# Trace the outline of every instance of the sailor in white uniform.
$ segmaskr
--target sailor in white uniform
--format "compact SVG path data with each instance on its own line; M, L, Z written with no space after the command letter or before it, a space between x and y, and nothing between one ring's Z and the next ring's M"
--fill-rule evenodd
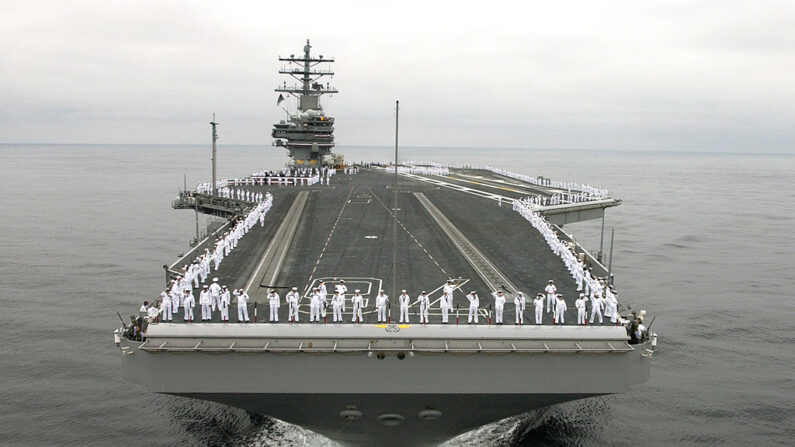
M212 283L209 288L210 295L212 299L212 311L215 312L216 308L220 308L221 304L220 298L222 290L220 285L218 283L218 277L212 279Z
M522 292L518 292L514 299L515 311L516 314L515 319L515 324L523 324L523 316L526 304L526 299ZM501 291L498 291L498 295L502 293Z
M503 324L503 320L504 306L506 300L504 295L499 294L494 296L495 308L495 323L500 325Z
M321 304L320 293L318 288L313 288L312 292L309 297L310 301L310 322L316 321L319 322L320 320L320 312Z
M543 293L538 293L534 300L535 318L535 325L542 325L542 320L544 308L544 298L545 298Z
M556 324L560 323L561 324L565 323L564 316L566 309L567 311L567 306L564 299L562 294L557 294L557 302L555 308L555 322Z
M616 323L618 318L617 306L618 304L617 299L615 295L615 291L609 288L606 291L606 300L605 298L606 305L605 316L609 316L611 323Z
M278 312L280 305L280 298L278 294L275 290L271 289L267 296L269 304L269 311L270 309L269 318L269 322L278 322Z
M171 298L167 290L161 293L161 305L163 316L162 321L167 322L172 320L172 307Z
M476 292L473 290L467 296L467 300L469 301L468 324L474 323L477 324L478 322L479 298Z
M409 323L409 315L410 297L407 293L405 289L403 289L401 294L399 297L400 314L399 321L401 323Z
M179 309L180 301L182 300L182 296L183 288L181 284L181 277L177 277L177 280L172 280L171 285L170 291L171 299L172 313L177 313Z
M297 287L292 287L291 291L287 293L286 297L286 301L289 307L288 318L291 321L299 322L298 306L299 308L299 296Z
M340 294L341 298L341 308L342 312L346 312L345 298L345 294L346 294L348 290L344 280L340 280L340 281L335 287L337 292Z
M454 291L456 287L452 282L452 280L447 280L445 285L443 287L443 292L447 295L448 309L451 311L453 308L454 295Z
M552 306L553 309L556 301L557 288L556 287L553 280L549 280L548 284L545 289L547 295L546 306L546 312L549 313Z
M577 325L584 325L585 323L586 311L586 307L585 294L581 293L578 298L575 302L575 306L577 310Z
M428 313L430 305L429 298L424 290L422 291L417 299L419 303L419 309L420 323L428 324Z
M333 322L342 322L342 317L341 304L342 300L341 295L337 292L335 292L332 297L331 302L333 313Z
M602 310L604 303L599 293L595 292L592 296L591 302L592 306L591 314L589 322L594 324L594 317L598 316L599 323L602 324L603 322Z
M447 294L447 292L443 292L443 294L439 301L439 304L442 315L442 323L447 325L448 321L448 315L450 303L450 300Z
M238 322L244 321L248 323L250 321L247 309L247 305L249 298L246 292L242 289L235 289L234 294L237 298L238 316Z
M352 321L360 323L362 322L362 316L363 298L360 293L360 289L356 289L351 299L353 308L352 317Z
M231 294L225 284L222 288L222 291L220 299L221 303L221 317L222 321L229 321L229 307L231 303Z
M212 302L212 298L208 289L208 285L204 285L202 290L199 296L199 303L201 307L202 311L202 321L206 321L211 320L212 316L211 307Z
M376 298L376 305L378 320L378 322L387 322L387 307L388 297L382 289L379 294Z
M186 292L185 297L183 300L184 316L184 320L189 322L193 322L194 315L193 311L196 303L195 298L192 292L192 289L187 289Z
M318 286L318 291L320 295L321 313L321 317L326 318L326 309L328 305L327 294L328 292L323 280L318 280L319 285Z

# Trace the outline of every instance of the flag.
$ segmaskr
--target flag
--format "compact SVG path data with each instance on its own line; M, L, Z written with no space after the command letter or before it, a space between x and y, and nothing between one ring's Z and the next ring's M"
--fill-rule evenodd
M277 106L281 104L285 99L283 95L281 94L280 94L277 100Z

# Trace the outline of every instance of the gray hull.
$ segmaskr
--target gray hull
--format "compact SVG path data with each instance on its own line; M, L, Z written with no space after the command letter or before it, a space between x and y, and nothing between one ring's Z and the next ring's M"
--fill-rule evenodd
M150 338L146 345L121 339L123 378L147 386L150 391L218 402L299 425L347 445L432 446L473 428L544 406L599 395L618 393L649 379L650 361L645 345L627 345L623 327L466 327L406 326L393 334L376 325L335 327L300 325L160 325L149 328ZM334 340L333 350L326 340Z

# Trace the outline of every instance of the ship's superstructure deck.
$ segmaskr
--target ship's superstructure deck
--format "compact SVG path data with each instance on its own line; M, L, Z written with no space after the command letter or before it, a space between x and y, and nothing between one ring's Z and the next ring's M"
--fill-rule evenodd
M252 298L248 307L258 306L259 322L267 321L267 292L273 287L281 297L279 322L289 322L284 296L293 287L297 287L302 295L298 322L308 322L309 310L308 294L324 280L330 296L339 280L344 280L348 288L344 322L352 322L350 296L359 288L364 298L363 323L376 323L374 299L381 288L390 296L392 321L398 321L397 295L405 288L411 297L410 319L419 322L417 296L424 289L431 300L430 323L440 323L441 315L438 303L443 285L450 278L455 285L454 303L460 310L451 314L451 323L456 323L456 314L465 320L469 304L465 295L474 290L480 298L480 324L487 324L490 311L493 317L493 292L500 287L506 292L505 323L514 323L513 292L522 290L528 300L523 323L531 324L533 299L552 279L569 306L565 325L575 322L576 284L560 258L552 252L542 236L510 207L512 201L529 195L548 198L566 191L559 188L534 185L481 169L454 169L445 175L401 174L393 191L393 176L380 167L370 167L352 175L338 174L332 177L331 185L293 186L271 185L241 185L234 188L273 194L273 207L266 217L264 228L257 224L211 275L232 290L244 287ZM541 211L558 208L597 207L601 210L619 203L614 198L573 204L538 206ZM190 263L195 255L194 250L171 267L176 272L181 265ZM397 249L397 276L393 290L393 244ZM553 324L553 314L545 310L543 324ZM392 210L393 192L397 193L396 210ZM331 307L325 323L331 324ZM231 321L236 321L233 303Z

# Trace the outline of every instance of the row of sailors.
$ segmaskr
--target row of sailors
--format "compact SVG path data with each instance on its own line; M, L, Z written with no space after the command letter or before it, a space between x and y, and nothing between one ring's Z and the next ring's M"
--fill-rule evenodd
M205 283L211 271L211 262L216 272L224 257L228 256L237 245L240 238L244 235L259 222L260 226L264 226L264 220L265 216L272 206L272 195L267 193L264 201L260 203L235 224L232 229L224 233L221 237L217 238L213 249L206 248L204 253L196 258L192 264L183 266L181 273L177 278L171 281L168 289L162 293L168 296L168 302L171 306L171 311L164 313L164 321L171 321L173 313L178 312L186 297L187 292L194 287L198 288L201 284ZM217 283L217 278L213 281Z
M249 300L248 294L242 289L236 289L231 293L226 285L222 286L218 284L218 278L214 278L211 285L204 285L199 297L198 303L201 308L202 321L211 321L213 313L216 309L220 311L221 321L229 321L229 310L232 300L232 295L236 296L239 322L250 322L247 305ZM173 289L163 291L160 296L160 305L149 304L146 300L139 311L145 312L150 319L157 317L161 318L164 322L172 322L174 314L178 313L180 304L184 310L184 321L194 321L194 309L197 303L191 287L187 287L180 293L174 293Z
M581 192L580 196L584 199L582 201L606 199L610 194L606 189L598 188L593 186L568 182L557 181L549 179L537 177L533 177L508 171L503 169L487 166L484 168L498 174L502 175L536 185L561 189L567 189L571 195L571 190L576 190Z
M530 196L526 198L526 203L538 206L557 205L569 203L579 203L594 199L587 198L581 194L568 192L569 193L556 193L549 197L541 195Z
M264 201L265 195L261 192L257 192L246 190L239 188L231 188L226 186L218 189L218 196L220 197L234 199L243 201L260 203Z
M603 299L607 302L617 301L617 292L604 281L593 276L591 269L586 266L584 261L579 260L569 244L559 238L547 220L542 216L532 210L529 199L515 200L513 208L518 212L540 232L554 253L560 257L577 283L577 291L583 291L591 301ZM600 323L602 318L599 313Z
M213 312L220 311L220 321L229 321L229 308L232 302L232 295L236 297L239 322L250 322L248 307L249 295L242 289L228 290L227 286L220 286L216 277L210 286L204 285L199 297L202 321L212 321ZM337 287L329 302L326 298L325 287L322 283L310 295L310 322L319 322L321 317L325 319L328 306L332 307L334 322L341 322L346 300L342 288ZM548 314L552 308L555 324L564 324L568 307L562 295L557 293L551 280L546 289L547 294L539 293L533 301L536 325L542 324L545 302ZM167 290L161 293L160 307L145 302L141 309L151 318L162 315L163 322L173 321L173 297ZM594 316L598 315L602 324L602 309L606 306L605 315L610 317L613 324L617 322L617 301L609 302L600 299L591 301L592 307L590 324L594 322ZM288 317L291 322L300 320L298 311L300 298L297 288L293 287L284 298L289 307ZM191 288L186 288L181 298L185 321L193 321L196 302ZM466 297L469 302L468 324L478 324L480 307L478 294L472 290ZM390 303L388 297L382 289L376 298L377 322L386 322ZM452 292L444 291L438 305L442 314L442 324L447 324L453 308ZM412 305L410 297L404 289L398 299L400 310L399 323L410 323L409 310ZM365 300L357 288L351 298L353 322L362 322L362 311ZM272 289L267 295L270 311L269 322L279 322L280 296ZM414 302L419 305L420 323L428 323L428 312L431 306L429 296L423 290ZM518 292L513 300L515 311L515 324L524 324L524 314L527 302L522 292ZM501 290L493 293L495 306L495 323L502 326L506 297ZM586 302L584 293L574 302L577 310L577 324L584 325L586 317Z
M398 174L406 174L433 175L444 176L449 175L449 169L445 167L414 166L398 166ZM394 173L395 171L394 166L389 166L385 169L387 173Z

